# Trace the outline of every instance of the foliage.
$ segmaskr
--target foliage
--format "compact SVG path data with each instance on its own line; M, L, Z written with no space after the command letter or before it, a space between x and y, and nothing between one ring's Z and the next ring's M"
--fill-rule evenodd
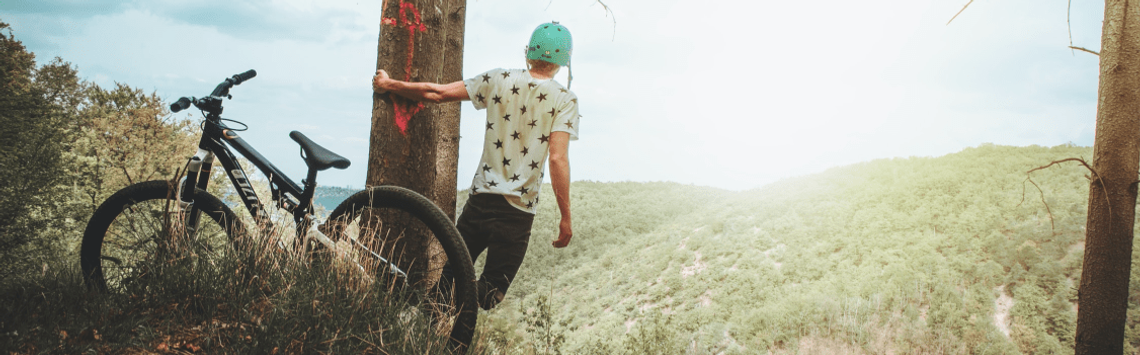
M16 40L7 24L0 22L0 30L9 29L8 36L0 35L0 123L0 175L0 205L6 206L0 212L0 260L4 260L0 269L0 278L16 271L22 263L16 257L31 243L32 250L42 249L43 245L35 239L38 231L57 226L60 222L53 217L59 209L57 185L64 181L65 167L61 154L65 147L70 115L55 101L57 89L51 85L53 74L59 67L58 62L37 71L33 53L27 52L20 41Z
M90 215L107 196L130 183L156 179L169 179L193 152L196 129L189 120L172 118L160 97L119 83L109 90L79 79L77 69L59 58L37 68L34 57L11 33L0 36L0 115L4 123L0 128L0 178L0 203L7 206L0 214L0 260L4 260L0 278L27 271L58 255L72 255L83 227ZM0 29L8 28L7 24L0 23Z
M506 300L497 309L483 314L482 332L504 353L533 354L533 344L547 338L525 331L525 317L539 298L554 307L546 317L565 325L561 353L762 353L1048 353L1072 351L1076 294L1079 281L1089 183L1081 166L1067 165L1034 172L1031 177L1042 191L1026 180L1028 170L1061 158L1089 156L1090 148L1065 145L1050 148L983 145L945 156L879 160L842 167L740 193L667 183L574 183L571 190L576 234L569 248L557 251L548 245L557 233L558 214L552 197L540 204L528 255ZM1129 341L1133 348L1140 346L1135 317L1129 318ZM1008 309L997 305L1003 295L1012 299ZM510 342L493 339L504 334L515 337ZM1140 309L1134 296L1129 311ZM675 345L658 339L683 339Z
M93 211L101 201L115 191L133 183L173 177L176 168L181 168L196 149L196 127L188 120L173 120L161 98L154 94L148 95L125 84L117 83L114 89L108 90L92 85L84 94L84 106L80 112L81 124L77 129L75 141L69 152L73 160L77 191L85 200L90 201L89 207Z
M155 353L178 352L234 353L332 353L412 354L439 353L446 345L446 336L429 327L429 316L414 311L415 300L403 291L390 289L384 282L367 282L353 269L332 264L296 262L302 259L277 251L273 236L260 235L255 243L239 243L237 249L210 263L191 263L188 259L150 260L121 292L91 293L83 287L75 260L48 263L41 272L21 275L0 285L0 348L3 352L34 353Z

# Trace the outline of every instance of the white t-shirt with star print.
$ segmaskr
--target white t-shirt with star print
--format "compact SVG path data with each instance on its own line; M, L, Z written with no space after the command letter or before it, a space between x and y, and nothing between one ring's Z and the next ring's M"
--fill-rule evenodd
M464 81L469 96L476 109L486 109L487 116L483 154L471 187L473 194L489 193L504 195L511 204L523 211L535 213L549 149L550 132L559 131L568 132L570 140L577 140L579 125L578 102L575 94L552 79L546 80L532 78L527 70L519 69L508 70L494 69Z

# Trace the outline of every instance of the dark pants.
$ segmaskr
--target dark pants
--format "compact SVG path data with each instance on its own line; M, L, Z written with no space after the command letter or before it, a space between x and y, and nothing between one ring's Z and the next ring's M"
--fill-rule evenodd
M497 302L495 291L505 293L514 279L527 251L534 215L520 210L510 204L502 195L492 194L477 194L470 196L457 221L457 226L474 262L486 249L487 255L485 265L477 285L481 307L490 310ZM444 270L445 277L451 278L451 270Z

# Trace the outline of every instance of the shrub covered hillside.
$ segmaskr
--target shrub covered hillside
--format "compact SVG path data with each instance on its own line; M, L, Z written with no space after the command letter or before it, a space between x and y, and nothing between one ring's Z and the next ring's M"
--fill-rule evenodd
M1088 191L1087 170L1072 162L1032 173L1039 190L1026 180L1028 170L1062 158L1092 156L1089 147L1013 147L986 145L941 157L879 160L832 169L815 175L789 179L743 193L666 183L575 183L572 189L575 237L569 248L557 251L548 244L556 237L558 216L552 192L546 190L527 259L503 306L481 316L481 333L494 350L505 353L791 353L1002 354L1071 352L1076 319L1076 288L1079 282ZM1140 346L1136 325L1137 299L1129 301L1128 353Z

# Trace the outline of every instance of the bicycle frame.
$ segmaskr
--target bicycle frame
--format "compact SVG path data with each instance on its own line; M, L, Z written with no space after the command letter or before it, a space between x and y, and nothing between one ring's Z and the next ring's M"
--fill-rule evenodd
M215 160L220 163L240 199L263 232L268 232L274 228L261 201L254 190L246 173L239 163L237 158L227 145L231 146L269 178L271 197L276 206L291 213L296 224L297 245L308 250L310 237L338 255L346 255L345 251L319 229L312 211L312 201L316 188L317 169L309 166L306 178L300 186L283 173L236 133L224 124L221 117L222 107L222 98L229 98L229 88L257 75L252 70L238 74L218 85L210 96L195 100L184 97L171 106L173 113L188 108L192 103L206 114L197 153L188 160L185 178L177 185L176 195L181 208L188 209L185 225L191 235L196 231L201 213L193 203L193 188L206 191ZM391 274L399 276L406 280L407 274L396 265L353 238L346 238L352 242L351 246L361 249L388 266ZM284 244L278 240L278 246L284 250ZM357 264L361 271L365 271L362 265Z
M216 117L207 117L199 144L199 150L190 160L187 167L186 180L182 186L193 186L204 190L208 187L210 174L215 160L220 163L239 197L257 223L269 224L268 214L249 181L248 176L226 144L231 146L269 178L272 201L280 203L280 207L293 214L295 221L300 222L310 213L310 206L316 183L316 172L310 169L308 179L304 180L304 187L298 185L265 158L235 132L227 127ZM189 197L187 189L183 189L180 197L185 201Z
M311 203L316 187L316 170L310 168L302 187L291 180L236 133L221 122L220 117L207 117L199 144L199 150L188 162L185 180L179 184L178 196L181 203L190 205L191 210L187 217L186 225L192 231L196 228L200 213L193 205L189 192L185 187L192 186L204 190L208 187L210 174L215 161L220 162L242 202L263 231L271 230L273 226L264 207L249 181L248 176L238 162L236 157L226 145L230 145L266 175L270 180L271 198L278 206L293 214L297 227L296 231L298 238L311 237L331 250L341 253L335 242L319 230L311 212ZM361 249L388 266L390 273L406 280L407 274L396 265L355 239L349 238L353 246ZM363 266L356 264L363 271Z

